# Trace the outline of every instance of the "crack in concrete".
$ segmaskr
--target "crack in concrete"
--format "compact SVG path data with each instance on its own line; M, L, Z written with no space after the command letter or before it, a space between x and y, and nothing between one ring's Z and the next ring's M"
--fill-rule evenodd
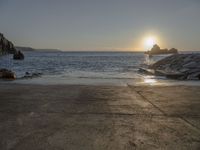
M161 108L156 105L143 95L141 91L138 91L134 89L135 88L129 85L128 86L128 87L135 91L141 98L148 102L155 108L160 111L163 115L163 116L170 117L172 117L166 113ZM179 115L177 115L177 119L178 118L187 124L194 128L198 130L198 132L200 132L200 128L197 126L191 123L191 122Z

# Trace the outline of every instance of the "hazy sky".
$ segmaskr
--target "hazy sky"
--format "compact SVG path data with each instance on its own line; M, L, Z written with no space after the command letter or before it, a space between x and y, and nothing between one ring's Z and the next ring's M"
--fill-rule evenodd
M144 50L143 38L150 36L155 36L160 47L175 47L182 50L200 50L200 0L0 0L0 32L4 33L4 35L16 45L21 46L28 46L36 48L56 48L64 50Z

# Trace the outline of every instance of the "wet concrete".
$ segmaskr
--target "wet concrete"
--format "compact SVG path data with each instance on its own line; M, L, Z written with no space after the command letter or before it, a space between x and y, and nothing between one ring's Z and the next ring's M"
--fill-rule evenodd
M87 150L94 149L103 150L107 149L111 150L124 149L130 150L135 149L200 149L200 87L184 86L173 86L169 87L151 86L129 86L125 87L119 86L80 86L58 85L47 85L49 86L35 85L3 84L0 87L0 150L6 150L10 149L19 150L62 150L66 149L75 150Z

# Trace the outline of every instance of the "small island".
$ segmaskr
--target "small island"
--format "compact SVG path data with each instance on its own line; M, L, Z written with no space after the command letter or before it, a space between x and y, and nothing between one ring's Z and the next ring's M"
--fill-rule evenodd
M152 55L167 54L178 54L178 50L174 48L168 49L170 50L166 49L162 49L156 44L152 46L154 47L150 50L146 52L145 53L145 54Z

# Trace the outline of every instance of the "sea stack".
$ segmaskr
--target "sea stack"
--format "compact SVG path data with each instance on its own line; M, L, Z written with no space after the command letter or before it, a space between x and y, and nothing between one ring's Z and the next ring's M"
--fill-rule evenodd
M17 52L13 55L13 59L18 60L23 60L24 58L24 54L20 51L15 51Z
M147 54L152 55L167 54L178 54L178 50L174 48L169 49L171 50L166 49L162 49L158 46L160 45L154 44L156 45L153 45L152 49L144 53Z

